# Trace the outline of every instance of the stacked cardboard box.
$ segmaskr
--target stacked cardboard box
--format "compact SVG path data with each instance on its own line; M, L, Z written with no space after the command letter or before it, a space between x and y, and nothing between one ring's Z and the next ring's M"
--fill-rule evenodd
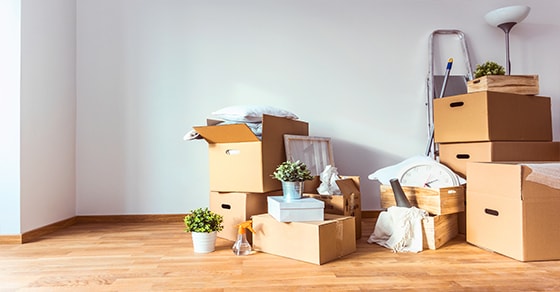
M468 179L466 171L467 164L471 162L523 161L549 161L556 160L560 151L560 143L552 142L551 101L549 97L490 91L479 91L466 94L451 96L434 100L434 139L439 147L439 156L440 162L446 165L459 174ZM462 212L459 216L459 233L466 233L466 214Z
M308 124L303 121L267 115L263 115L262 124L262 134L260 139L246 124L237 124L193 127L208 142L209 160L210 196L210 209L224 217L224 230L218 233L219 237L234 241L237 237L237 230L235 225L250 219L252 215L267 213L267 197L281 195L281 185L279 181L272 178L271 175L276 167L286 159L283 134L308 135Z
M558 232L547 227L547 222L554 222L558 220L557 211L560 206L558 190L545 185L541 182L527 181L528 175L534 171L528 164L542 165L560 172L560 164L551 162L560 160L560 143L552 141L551 102L549 97L489 91L481 91L439 99L434 102L434 116L435 140L439 145L440 161L467 178L466 214L463 228L468 242L520 260L560 259L560 248L546 243L556 241L560 238Z

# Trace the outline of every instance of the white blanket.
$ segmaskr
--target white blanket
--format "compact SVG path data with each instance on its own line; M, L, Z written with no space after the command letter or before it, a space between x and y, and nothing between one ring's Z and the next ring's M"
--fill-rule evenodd
M381 212L376 224L373 232L367 241L369 243L376 243L380 245L391 249L395 252L419 252L423 250L422 225L422 219L428 217L427 211L413 207L409 208L393 206L389 207L387 211Z

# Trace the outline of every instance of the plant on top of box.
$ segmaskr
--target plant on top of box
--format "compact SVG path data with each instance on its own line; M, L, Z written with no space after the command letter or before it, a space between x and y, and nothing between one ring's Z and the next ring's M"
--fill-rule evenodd
M301 199L303 190L303 185L304 181L314 179L310 171L307 167L306 164L298 160L296 161L285 161L277 166L276 170L273 172L272 177L281 181L282 181L282 185L283 195L284 200L288 202L294 200Z
M272 175L272 177L278 180L286 182L302 182L306 180L312 180L313 178L310 171L307 167L306 164L298 160L296 161L285 161L278 165L276 169Z
M485 62L485 63L477 65L475 70L475 74L474 78L478 78L489 75L505 75L505 71L504 67L500 65L495 62L489 61Z
M214 251L217 234L218 232L223 230L223 216L213 212L206 208L198 208L193 210L184 217L185 232L190 232L192 235L194 250L197 253L206 253Z

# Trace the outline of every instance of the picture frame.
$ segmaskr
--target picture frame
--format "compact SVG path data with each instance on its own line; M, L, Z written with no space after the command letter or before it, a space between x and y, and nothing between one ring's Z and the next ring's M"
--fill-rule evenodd
M313 176L319 176L325 169L327 165L335 166L331 142L331 138L327 137L296 135L284 134L284 143L287 160L294 161L299 160L305 163Z

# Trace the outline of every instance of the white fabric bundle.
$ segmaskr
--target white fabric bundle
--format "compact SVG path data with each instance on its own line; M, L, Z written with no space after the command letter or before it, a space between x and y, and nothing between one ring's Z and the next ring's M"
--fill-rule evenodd
M380 245L391 249L395 252L419 252L423 250L422 225L422 219L428 217L428 213L424 210L413 207L409 208L393 206L389 207L387 211L381 212L373 232L368 239L367 243L376 243Z

